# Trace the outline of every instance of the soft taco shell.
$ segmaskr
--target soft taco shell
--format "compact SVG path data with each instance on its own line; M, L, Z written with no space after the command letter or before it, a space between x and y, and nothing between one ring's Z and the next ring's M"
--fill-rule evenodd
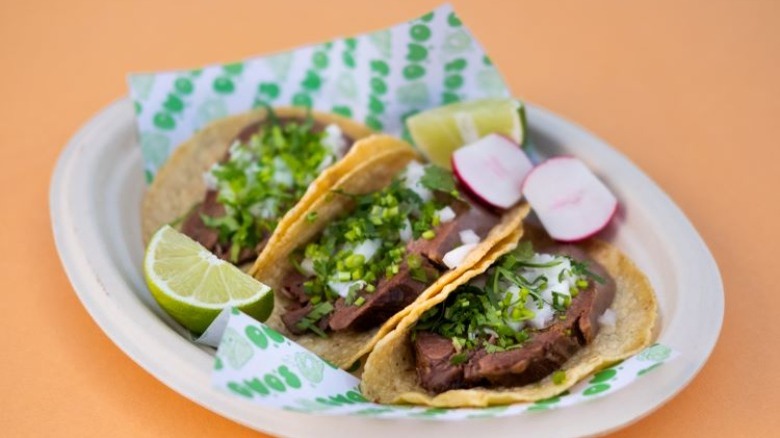
M145 244L162 225L171 223L187 214L192 207L203 201L207 189L202 176L212 165L223 158L234 138L248 125L266 119L268 112L264 108L220 119L208 125L179 146L158 173L145 194L142 205L142 233ZM339 115L312 111L313 118L322 125L337 124L345 135L357 141L343 158L324 171L308 189L308 192L322 192L373 154L373 150L365 145L359 147L358 140L373 134L369 128ZM306 118L307 110L303 108L281 107L273 110L279 118ZM296 217L307 207L300 202L286 214L291 217ZM282 231L278 227L276 232Z
M280 225L284 227L284 233L274 233L266 248L249 271L253 276L276 290L280 289L282 280L294 268L289 261L289 255L297 248L313 240L334 219L351 208L351 198L329 194L329 190L338 189L350 194L365 194L384 188L411 161L420 156L406 143L391 136L377 135L361 141L371 144L372 150L377 151L372 160L367 160L332 186L322 185L317 191L309 190L300 203L307 206L295 217L285 217ZM469 255L460 267L446 272L420 295L414 303L385 322L381 327L366 332L329 332L326 339L313 334L295 335L287 330L280 318L290 303L282 294L275 294L275 309L266 324L327 360L343 368L348 368L370 351L379 339L391 331L409 310L432 297L444 287L464 273L475 263L484 257L494 245L516 231L530 208L524 203L504 213L500 222ZM309 213L315 213L317 218L313 221L305 220Z
M650 282L631 260L610 244L597 240L587 241L579 246L593 259L603 265L616 282L616 294L611 308L616 314L616 324L612 327L602 327L593 343L576 353L562 368L566 374L566 381L556 385L550 376L536 383L516 388L479 388L452 390L432 396L418 384L414 355L410 339L411 329L423 313L441 302L459 286L485 271L503 254L515 247L517 240L507 239L495 247L490 253L456 281L449 284L439 294L410 310L394 331L379 341L366 362L362 378L361 388L366 398L382 403L403 403L441 407L479 407L540 400L560 394L590 374L635 354L651 342L657 314L657 304ZM549 243L549 239L536 232L529 239L533 241L536 247L542 247Z

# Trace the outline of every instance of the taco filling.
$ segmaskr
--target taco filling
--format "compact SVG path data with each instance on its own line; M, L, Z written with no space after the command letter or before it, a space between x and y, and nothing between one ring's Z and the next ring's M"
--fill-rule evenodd
M440 304L423 313L412 330L412 343L420 387L437 394L453 389L480 387L517 387L538 381L550 375L555 382L566 380L565 372L559 371L564 363L580 349L594 341L601 323L609 323L610 307L615 296L615 282L604 269L575 246L556 246L542 253L534 253L530 245L526 243L497 260L487 271L459 287Z
M477 246L501 220L499 215L476 204L457 189L452 173L435 165L422 165L414 161L383 190L359 196L338 192L328 196L352 196L355 207L350 213L330 222L316 239L292 253L291 262L296 268L282 280L281 291L292 303L281 317L288 330L296 335L311 332L326 337L328 331L362 331L377 327L410 304L443 273L460 265L471 250Z
M223 159L203 174L207 190L203 201L188 213L182 222L182 231L221 258L237 264L253 260L263 248L281 218L303 195L311 183L323 170L343 157L355 141L343 133L337 124L324 125L311 117L299 118L294 117L278 118L271 114L267 119L250 124L237 135Z

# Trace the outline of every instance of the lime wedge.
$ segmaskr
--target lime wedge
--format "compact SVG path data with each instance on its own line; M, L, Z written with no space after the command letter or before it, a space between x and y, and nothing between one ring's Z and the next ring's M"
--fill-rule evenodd
M152 237L146 251L144 262L144 273L147 284L153 296L164 310L185 327L198 334L202 333L223 309L229 307L236 307L260 321L267 319L273 309L274 301L271 289L231 264L218 258L198 243L167 225L159 229Z
M488 134L494 133L505 135L520 145L524 143L526 129L523 103L511 98L492 98L472 101L459 102L425 111L409 117L406 122L412 139L416 145L432 163L451 169L450 161L453 150L473 142Z

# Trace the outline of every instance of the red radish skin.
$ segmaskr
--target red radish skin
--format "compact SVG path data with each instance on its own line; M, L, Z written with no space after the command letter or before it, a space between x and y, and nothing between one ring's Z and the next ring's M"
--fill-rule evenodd
M618 207L617 199L609 190L587 167L583 162L572 156L559 156L547 160L535 167L529 174L523 184L522 191L532 208L536 213L549 235L558 241L573 242L584 240L596 234L606 227L615 215Z
M504 209L509 208L521 200L523 195L521 189L526 176L533 167L531 161L517 144L502 135L490 134L473 143L458 149L453 154L451 160L453 169L456 177L469 193L482 202L490 206Z

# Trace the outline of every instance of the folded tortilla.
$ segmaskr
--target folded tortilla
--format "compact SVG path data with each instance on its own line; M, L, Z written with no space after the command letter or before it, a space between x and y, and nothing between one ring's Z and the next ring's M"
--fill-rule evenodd
M602 326L594 341L580 350L563 365L562 369L566 374L566 381L555 384L551 375L538 382L520 387L477 388L450 390L437 395L430 394L419 385L410 333L419 318L428 310L442 302L458 287L486 271L499 257L515 248L519 240L508 237L494 247L490 253L455 281L451 282L439 293L411 310L392 332L379 341L366 361L361 384L362 393L369 399L381 403L425 405L439 407L479 407L540 400L558 395L595 371L605 368L636 353L651 343L657 318L657 304L650 282L631 260L612 245L598 240L590 240L579 245L591 258L602 265L616 282L616 293L611 308L616 313L616 323L612 326ZM533 242L534 247L544 247L552 242L539 231L529 231L525 238Z
M371 144L372 150L378 151L373 160L367 160L356 167L330 188L323 184L319 190L310 190L299 203L306 206L298 215L285 217L279 225L285 232L274 234L263 252L249 272L258 279L276 290L280 290L283 279L295 268L288 259L294 250L314 240L329 223L351 208L352 201L350 197L328 195L328 191L337 189L347 193L362 195L382 189L413 160L419 158L418 153L406 143L396 138L384 135L376 135L362 141ZM530 209L525 202L504 213L485 239L474 248L458 268L447 271L419 295L413 303L386 321L381 327L362 332L348 331L329 332L326 338L311 334L295 335L289 332L280 318L291 302L280 293L275 293L275 309L266 324L332 363L347 369L368 353L381 338L392 330L409 311L434 296L485 256L497 243L517 233L523 219ZM306 219L317 216L313 221Z
M235 137L247 126L266 119L268 112L264 109L258 109L253 111L220 119L208 125L178 147L160 170L145 194L142 205L142 234L145 244L162 225L171 223L183 217L196 205L203 201L207 188L203 179L203 174L223 158ZM340 160L325 170L310 186L307 192L324 193L337 181L362 163L372 160L375 153L371 142L366 143L359 140L369 136L373 133L369 128L347 118L334 114L311 111L313 119L322 125L335 124L339 126L343 134L356 140L349 152ZM283 119L288 118L305 119L308 111L303 108L281 107L273 109L276 116ZM308 206L301 199L285 216L289 219L297 218ZM282 220L275 232L282 232L282 223L292 223ZM304 196L309 202L316 198Z

